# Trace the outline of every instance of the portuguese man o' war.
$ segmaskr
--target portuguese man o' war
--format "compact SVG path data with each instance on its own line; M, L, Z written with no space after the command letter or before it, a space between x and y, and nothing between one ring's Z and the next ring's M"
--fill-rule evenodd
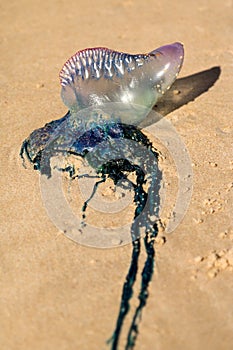
M123 104L127 111L134 105L142 106L151 109L157 101L170 87L176 78L183 62L183 46L176 42L175 44L164 46L147 54L140 54L132 55L118 52L103 48L86 49L78 52L67 61L60 72L60 82L62 86L61 96L65 104L72 112L92 106L101 106L109 102L119 102ZM121 121L131 125L134 123L138 124L146 116L139 114L130 121L127 114Z
M138 270L138 261L141 248L141 236L143 235L144 245L147 256L142 272L141 287L138 298L139 302L132 319L128 332L125 349L133 349L138 333L138 328L142 310L146 303L148 296L148 287L153 274L154 262L154 241L158 233L160 200L159 195L162 173L158 165L158 151L154 148L152 143L140 128L140 124L146 117L156 103L170 87L175 80L182 66L184 55L183 45L179 43L163 46L146 54L127 54L100 47L87 49L79 51L65 63L60 73L61 95L63 101L69 110L65 116L60 119L48 123L43 127L32 132L22 145L20 154L23 160L27 159L41 174L49 179L53 176L54 165L52 161L54 157L66 157L67 165L63 167L55 166L60 172L67 173L72 181L80 176L79 171L73 163L70 157L78 158L85 162L95 171L97 180L90 196L82 205L80 226L78 229L82 235L90 234L86 220L86 215L88 207L95 195L99 184L104 183L108 179L112 180L114 186L126 187L130 185L133 192L134 211L132 223L130 225L130 235L133 249L131 261L123 288L119 312L112 337L108 342L113 350L118 349L120 336L124 321L130 307L129 303L133 293L133 289Z

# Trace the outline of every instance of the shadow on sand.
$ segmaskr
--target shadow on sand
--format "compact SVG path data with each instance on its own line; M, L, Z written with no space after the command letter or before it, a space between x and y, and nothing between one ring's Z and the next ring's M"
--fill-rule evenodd
M155 118L157 113L163 117L184 105L194 100L199 96L210 89L215 83L218 79L221 73L221 68L218 66L216 66L198 73L182 78L176 80L172 86L170 90L168 90L162 99L157 103L153 109L156 113L151 113L140 125L140 127L144 128L158 121L159 120Z

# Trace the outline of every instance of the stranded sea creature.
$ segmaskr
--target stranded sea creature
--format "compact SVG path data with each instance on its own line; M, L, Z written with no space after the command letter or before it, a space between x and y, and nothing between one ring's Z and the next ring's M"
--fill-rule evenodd
M78 52L67 61L60 72L60 82L62 87L61 94L63 100L69 111L63 118L50 122L43 127L34 131L23 143L21 151L21 156L25 153L28 158L35 166L39 170L41 153L44 152L50 143L52 137L61 134L64 128L72 130L76 141L86 131L94 126L105 125L107 120L100 120L100 114L96 118L92 115L88 116L78 112L92 106L101 109L106 109L109 103L120 103L124 107L119 111L115 111L110 118L110 122L119 121L126 124L133 125L138 125L146 116L145 114L155 105L157 101L170 87L176 78L181 68L184 54L183 47L179 42L173 44L164 46L147 54L142 54L132 55L118 52L103 48L86 49Z
M148 297L148 286L153 274L154 258L154 240L158 232L159 210L159 191L162 174L158 166L158 153L150 141L139 128L140 122L144 120L153 107L175 80L181 68L184 55L183 46L179 42L159 48L147 54L127 54L99 47L79 51L67 61L60 72L61 94L63 101L69 110L63 118L50 122L43 127L32 132L30 136L23 142L20 154L23 159L27 158L35 168L48 178L52 176L52 168L51 159L55 156L61 155L78 157L87 162L96 172L98 178L90 198L83 203L82 212L82 223L80 231L85 224L86 213L89 203L95 194L99 183L105 182L107 178L112 180L113 184L123 186L124 181L132 186L134 194L133 199L135 208L130 231L133 249L131 262L123 288L119 312L113 336L109 342L112 350L118 348L120 335L124 320L129 309L129 301L133 294L133 288L138 268L138 262L141 246L140 232L144 232L144 244L147 257L142 273L141 289L139 295L139 304L135 311L128 333L125 349L132 349L135 345L141 313ZM68 162L68 166L60 169L64 172L68 172L72 180L79 176L73 164ZM149 152L152 156L153 162L147 156ZM130 179L130 175L135 174L135 180ZM133 142L135 146L131 147Z

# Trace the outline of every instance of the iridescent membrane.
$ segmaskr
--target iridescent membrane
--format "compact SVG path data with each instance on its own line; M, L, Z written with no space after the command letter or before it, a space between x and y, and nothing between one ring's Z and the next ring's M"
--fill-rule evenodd
M180 43L176 43L161 47L147 54L130 54L118 52L104 48L100 48L86 49L78 52L67 61L60 72L60 80L62 87L61 95L65 104L72 112L92 106L102 106L109 102L119 102L125 105L126 111L121 117L121 121L125 123L138 124L145 118L144 111L134 111L135 105L144 107L151 109L175 80L182 66L184 54L183 47ZM133 109L132 113L129 112Z

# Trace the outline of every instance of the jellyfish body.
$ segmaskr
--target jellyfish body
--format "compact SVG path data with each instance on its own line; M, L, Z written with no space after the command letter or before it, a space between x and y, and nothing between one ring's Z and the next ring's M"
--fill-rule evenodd
M130 54L118 52L104 48L100 48L86 49L78 52L67 61L60 72L60 80L62 87L61 96L66 106L74 113L78 110L92 106L100 107L109 102L118 102L123 103L127 113L121 113L121 122L132 124L137 124L145 118L144 112L139 109L135 111L135 106L143 106L151 109L157 101L173 83L177 76L182 65L184 55L183 46L179 43L164 46L147 54Z
M26 155L30 162L34 164L34 168L39 170L42 153L51 147L51 140L60 138L61 144L68 149L76 139L76 145L78 139L88 130L119 122L131 125L138 125L149 113L151 109L172 84L176 78L182 66L184 55L183 44L175 43L163 46L146 54L130 54L118 52L105 48L97 48L81 50L71 57L64 65L60 73L61 93L62 98L69 111L63 118L48 123L43 127L32 132L23 143L20 153L22 157ZM95 107L97 112L89 113L88 107Z
M183 45L179 43L169 45L163 46L146 54L130 54L118 52L105 48L93 48L79 51L65 63L60 73L61 93L62 100L69 109L68 113L60 119L48 123L43 127L32 132L22 145L20 154L23 159L26 157L34 167L49 178L51 174L51 158L59 154L67 155L71 154L86 160L97 172L104 182L108 176L116 184L123 179L128 179L129 174L136 173L136 183L132 183L134 194L135 211L131 229L131 233L133 248L131 262L122 293L120 308L115 329L111 341L111 349L116 350L124 320L129 308L129 301L133 293L133 286L137 276L138 259L140 252L140 229L145 228L144 243L147 257L142 274L141 290L139 296L139 304L134 314L128 334L126 349L132 349L135 343L138 331L138 325L142 310L146 303L149 283L152 277L154 260L154 239L158 232L158 224L153 217L158 216L160 182L162 174L158 166L158 154L150 141L137 126L145 118L156 103L169 88L175 80L182 66L184 55ZM129 140L141 145L154 156L154 164L141 151L134 157L134 148L115 147L117 140ZM62 170L69 170L73 179L74 172L70 166ZM88 200L83 204L83 213L87 210ZM99 152L94 151L100 144L104 145ZM143 170L138 164L143 161L144 165ZM145 170L150 174L146 178ZM103 157L108 152L108 158ZM108 149L104 146L108 142ZM144 186L147 181L147 190Z

